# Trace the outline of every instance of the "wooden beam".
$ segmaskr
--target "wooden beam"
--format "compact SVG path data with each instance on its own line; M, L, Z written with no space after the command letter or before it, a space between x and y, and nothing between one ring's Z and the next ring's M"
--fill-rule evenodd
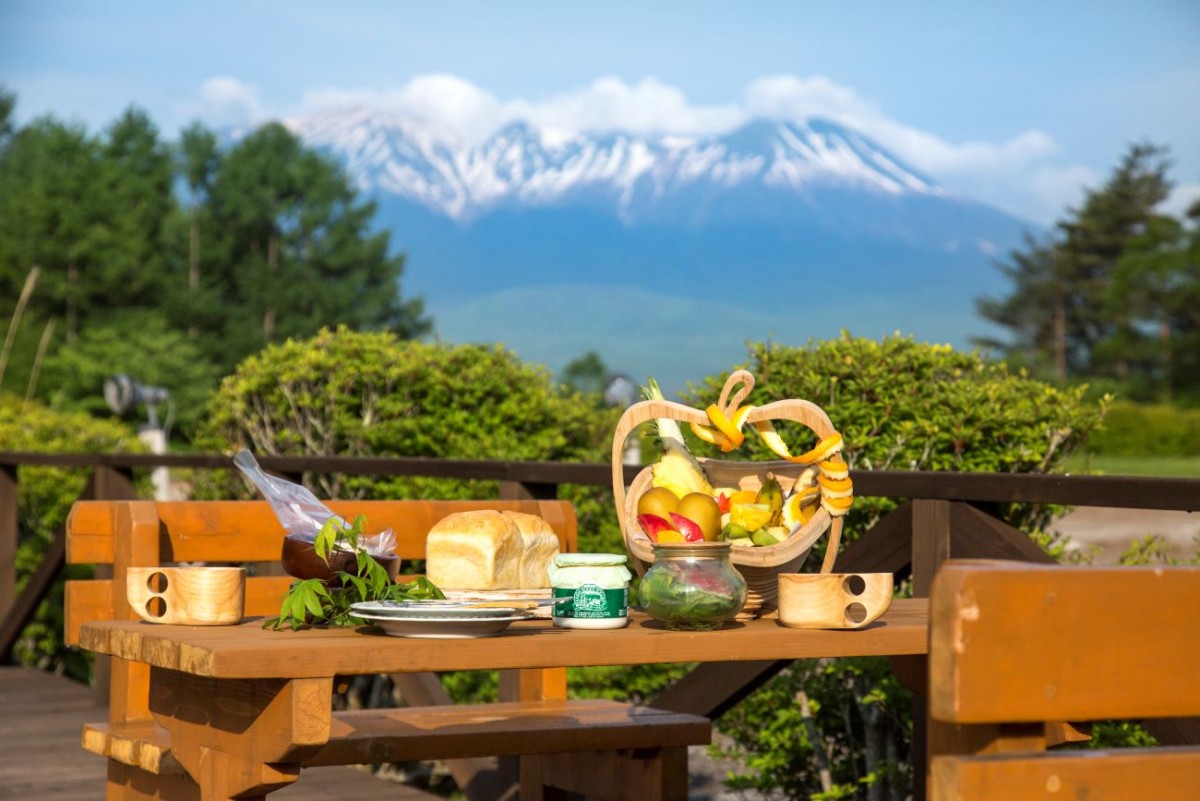
M942 500L914 500L912 518L912 555L913 597L929 597L933 579L938 567L951 556L951 538L950 503Z
M715 720L790 664L788 660L761 660L757 661L703 663L652 700L649 705L659 709L705 716Z
M835 571L845 573L884 572L899 573L906 570L911 563L912 523L912 502L904 502L885 516L853 542L849 543L838 556L835 566Z
M1159 748L1060 752L968 758L938 757L933 762L933 798L939 801L1008 801L1012 799L1118 799L1151 798L1157 801L1190 801L1196 797L1197 777L1200 773L1200 749Z
M500 777L497 770L496 760L483 758L462 758L444 761L458 787L470 801L486 801L503 795ZM407 706L414 707L445 706L452 705L453 701L436 675L428 672L391 674L391 678L399 690Z
M7 616L15 600L16 593L15 589L16 581L15 560L19 535L19 487L16 464L0 464L0 621Z
M968 504L955 502L950 505L951 553L953 558L986 559L998 559L1051 564L1055 561L1023 532L994 517L979 510Z
M12 648L20 634L33 616L38 606L53 583L65 562L66 546L66 530L60 530L43 556L36 570L12 605L9 613L0 620L0 663L8 662ZM92 498L96 479L94 473L88 480L77 499Z

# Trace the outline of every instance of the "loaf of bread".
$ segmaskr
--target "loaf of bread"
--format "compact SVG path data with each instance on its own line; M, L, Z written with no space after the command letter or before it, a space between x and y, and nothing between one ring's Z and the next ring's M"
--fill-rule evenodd
M520 588L521 557L523 550L520 530L512 519L494 510L479 510L451 514L439 521L429 532L426 542L426 575L438 588L483 590Z
M553 530L545 520L535 515L504 510L503 514L517 525L522 542L519 574L520 578L519 589L538 589L551 587L548 570L559 550L559 541Z

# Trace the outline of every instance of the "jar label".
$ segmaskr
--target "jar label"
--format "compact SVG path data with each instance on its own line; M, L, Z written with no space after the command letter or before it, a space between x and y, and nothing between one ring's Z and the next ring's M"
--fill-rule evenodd
M584 584L577 588L553 588L553 599L568 598L572 600L555 604L553 613L554 617L587 619L624 618L628 616L628 587L613 589L606 589L594 584Z

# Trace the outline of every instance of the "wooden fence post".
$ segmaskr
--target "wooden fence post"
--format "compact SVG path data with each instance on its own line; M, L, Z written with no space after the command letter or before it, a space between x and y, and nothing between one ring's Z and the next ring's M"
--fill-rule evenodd
M0 619L5 619L11 610L16 597L15 586L16 581L15 560L19 536L19 502L17 467L13 464L1 464L0 469Z
M950 502L945 500L913 499L912 504L912 572L914 597L929 598L932 581L938 566L950 556L951 545Z
M499 482L499 499L504 500L552 500L558 498L558 485L553 483L525 482L503 480Z

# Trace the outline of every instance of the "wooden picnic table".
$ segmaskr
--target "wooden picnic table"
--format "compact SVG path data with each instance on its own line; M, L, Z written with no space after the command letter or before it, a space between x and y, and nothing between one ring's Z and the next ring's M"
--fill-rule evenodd
M150 704L155 721L170 734L171 747L201 789L201 798L229 798L239 786L271 787L273 776L281 786L295 779L301 764L329 741L335 677L358 674L495 669L526 669L681 662L719 662L883 655L902 656L928 653L928 602L923 599L897 599L881 619L858 631L801 630L782 627L773 618L734 623L714 632L676 632L635 611L627 628L604 630L566 630L543 620L521 621L497 637L473 639L426 639L389 637L372 627L276 632L262 629L261 619L248 619L234 626L195 627L124 621L86 623L81 629L80 644L89 650L151 665Z

